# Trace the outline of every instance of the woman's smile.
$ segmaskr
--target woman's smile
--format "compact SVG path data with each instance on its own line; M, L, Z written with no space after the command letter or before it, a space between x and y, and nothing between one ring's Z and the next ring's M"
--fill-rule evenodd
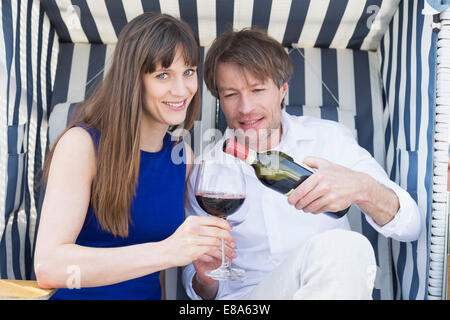
M183 99L185 100L177 101L163 101L164 104L170 109L176 111L181 111L185 109L187 105L187 99Z

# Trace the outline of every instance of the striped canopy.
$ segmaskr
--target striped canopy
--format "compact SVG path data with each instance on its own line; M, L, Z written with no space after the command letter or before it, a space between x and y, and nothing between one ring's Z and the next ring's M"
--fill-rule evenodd
M294 73L286 100L288 112L298 115L309 115L339 121L352 129L360 145L368 150L386 170L391 179L406 189L417 202L422 215L423 229L420 240L410 243L401 243L379 236L363 219L361 213L353 208L350 214L352 228L364 234L371 242L375 250L379 268L374 295L375 299L417 299L438 298L442 297L441 283L435 282L442 274L443 263L436 253L446 235L442 231L446 201L442 199L445 173L442 167L440 144L448 141L446 137L435 135L435 131L447 132L446 118L436 116L436 85L438 45L438 34L433 29L433 15L446 9L450 4L443 0L192 0L3 0L0 5L0 71L0 234L0 278L33 279L32 254L44 188L36 183L47 149L67 124L74 106L91 93L106 73L118 34L126 23L143 12L158 11L178 17L189 23L201 45L202 58L215 37L226 30L255 26L262 28L285 46L294 65ZM225 129L226 123L218 103L202 84L201 132L211 128ZM191 141L198 153L203 141Z
M182 19L190 24L201 46L208 46L217 35L230 28L240 29L245 27L256 26L267 29L269 34L285 45L297 44L301 47L351 48L365 50L376 50L381 38L384 34L392 17L398 6L399 0L384 1L380 0L351 0L345 1L311 0L259 0L255 1L243 0L162 0L129 0L125 2L119 1L96 1L42 0L42 4L62 42L114 44L120 31L125 24L139 14L149 11L157 11L166 13Z

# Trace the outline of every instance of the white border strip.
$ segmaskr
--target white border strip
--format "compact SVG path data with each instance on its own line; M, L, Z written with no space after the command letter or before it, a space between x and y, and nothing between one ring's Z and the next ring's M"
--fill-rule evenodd
M428 283L428 299L445 299L447 291L447 279L446 275L447 263L447 257L446 244L448 240L448 215L447 174L447 166L449 147L449 139L448 135L450 102L450 89L448 86L448 71L450 68L450 61L442 58L450 56L450 38L449 33L450 29L448 17L445 19L441 17L441 28L438 34L437 63L436 70L436 101L435 120L434 141L433 164L433 207L430 225L430 261Z

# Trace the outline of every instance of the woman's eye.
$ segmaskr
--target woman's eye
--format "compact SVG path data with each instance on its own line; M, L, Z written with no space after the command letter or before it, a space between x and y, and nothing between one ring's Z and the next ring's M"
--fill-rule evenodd
M230 94L225 94L224 96L225 98L229 98L235 96L235 93L228 93Z
M158 74L156 77L156 78L161 79L165 79L169 76L168 75L167 73L160 73L162 74Z
M194 74L195 72L195 70L193 69L189 69L184 72L185 76L190 76Z

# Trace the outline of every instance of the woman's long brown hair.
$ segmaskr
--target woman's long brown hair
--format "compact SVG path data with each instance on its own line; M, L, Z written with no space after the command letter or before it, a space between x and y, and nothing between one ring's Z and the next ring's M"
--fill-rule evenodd
M142 74L154 72L159 63L163 68L167 68L172 64L178 49L181 49L185 62L189 66L199 66L200 56L198 45L190 28L187 24L168 15L156 13L144 13L128 23L119 34L111 67L104 80L89 99L83 103L69 125L56 141L56 146L61 136L76 124L81 123L100 131L96 162L96 174L92 182L91 195L91 203L102 229L117 236L126 237L131 222L130 209L138 181L140 158L140 129L144 92L142 81ZM200 94L198 90L189 106L183 128L189 130L198 116L200 108ZM43 178L47 182L54 146L45 161Z

